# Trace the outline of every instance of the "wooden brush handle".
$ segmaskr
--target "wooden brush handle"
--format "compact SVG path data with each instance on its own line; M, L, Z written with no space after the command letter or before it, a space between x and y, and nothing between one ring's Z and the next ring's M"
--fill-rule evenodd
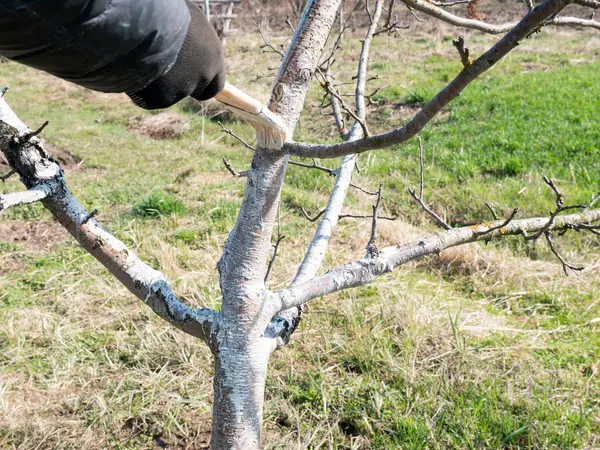
M263 109L263 104L259 101L228 83L225 83L223 90L215 96L215 99L224 104L249 113L254 114L259 114Z

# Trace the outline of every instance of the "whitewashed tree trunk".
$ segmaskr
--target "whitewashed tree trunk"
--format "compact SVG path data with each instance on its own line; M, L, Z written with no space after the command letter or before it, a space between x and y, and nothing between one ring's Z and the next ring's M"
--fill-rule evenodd
M213 351L215 355L214 404L211 445L214 450L236 449L252 450L260 448L260 434L265 383L269 356L276 346L276 338L267 333L268 325L277 312L277 302L272 302L264 281L271 244L272 235L288 160L287 155L260 147L260 141L248 177L243 201L236 224L228 239L219 266L223 305ZM342 1L338 0L319 1L313 0L308 2L289 49L273 91L270 108L284 120L291 134L302 110L306 93Z

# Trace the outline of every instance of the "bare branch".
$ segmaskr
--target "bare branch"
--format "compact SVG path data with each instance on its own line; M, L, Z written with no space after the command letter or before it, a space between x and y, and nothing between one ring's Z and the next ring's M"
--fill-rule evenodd
M478 236L483 236L483 235L492 233L497 230L501 230L511 223L514 218L515 218L519 211L519 209L515 208L512 212L508 219L507 219L503 222L502 222L498 225L490 227L483 231L478 231Z
M492 215L494 220L499 220L499 217L496 212L494 208L488 202L484 202L485 206L489 209Z
M381 249L379 257L372 259L367 258L349 263L343 266L330 270L324 275L282 291L276 293L280 300L283 309L303 304L312 299L337 291L366 284L391 271L395 268L428 255L437 254L448 248L476 241L540 231L550 231L546 228L548 217L540 217L527 219L507 221L498 221L445 231L435 235L417 240L406 244ZM550 229L557 231L590 224L600 220L600 208L582 213L560 216L551 224Z
M360 54L356 86L355 95L356 111L361 121L364 121L366 116L365 91L367 80L367 69L369 57L371 42L379 24L379 21L383 10L384 0L376 0L374 13L371 19L371 23L367 31L365 38L362 43L361 53ZM369 136L366 124L363 128L364 135Z
M573 17L557 17L548 22L549 25L570 26L579 26L592 28L600 30L600 22L593 20L593 15L588 19L584 19Z
M573 271L580 271L584 270L584 267L578 266L574 266L565 261L563 257L560 254L555 247L551 237L551 233L547 230L544 234L548 244L552 252L557 258L561 262L565 276L568 276L568 270L566 269L570 269Z
M380 34L386 33L389 35L395 35L398 29L409 29L411 25L401 25L396 22L395 22L379 30L374 33L374 37Z
M47 183L43 183L23 192L4 194L0 194L0 215L8 209L15 206L34 203L44 199L53 193L54 187L52 184Z
M282 60L285 56L285 51L282 45L279 49L272 44L270 36L270 32L268 28L268 21L266 21L266 24L262 23L257 24L259 32L263 41L263 45L260 48L265 52L272 52L278 54Z
M372 219L374 218L373 214L340 214L339 219L344 219L348 218L355 219ZM397 220L397 217L393 216L382 216L378 215L376 219L383 220L393 221Z
M378 210L381 200L381 196L383 184L379 185L377 200L375 204L372 208L373 212L372 219L372 223L371 236L366 248L368 258L373 258L377 257L379 253L376 245L377 237L377 228Z
M311 217L303 206L300 206L300 209L303 214L305 218L311 222L316 222L327 210L327 208L322 209L318 214L313 217ZM339 214L338 217L339 219Z
M230 135L236 139L241 143L248 149L252 151L256 151L255 147L254 147L249 144L243 139L236 134L231 130L230 129L225 127L220 121L216 121L221 127L221 131L225 133Z
M17 138L19 142L19 143L23 143L28 142L34 137L38 136L46 127L49 123L49 121L45 121L37 130L25 133Z
M126 246L103 228L73 195L65 183L63 171L57 163L50 158L33 132L24 125L8 105L4 99L0 99L0 151L5 153L11 165L29 190L15 197L3 196L10 203L21 203L41 200L43 204L80 244L86 250L108 269L128 289L147 304L155 313L168 322L187 333L203 339L212 346L212 323L218 319L216 313L207 309L194 309L181 302L173 293L164 275L145 264ZM23 136L29 136L25 141Z
M385 23L384 26L386 28L390 27L392 25L392 21L395 3L395 0L389 0L388 6L388 10Z
M584 209L584 211L586 211L592 208L597 201L600 200L600 192L595 196L594 196L590 202Z
M430 208L426 205L423 199L424 187L424 164L423 149L422 140L420 136L418 138L419 150L420 172L420 189L418 197L414 189L408 189L409 194L410 194L426 213L427 213L435 220L438 225L447 230L453 229L452 227L446 223L443 219Z
M338 132L343 140L347 135L347 131L345 127L345 122L341 110L340 104L337 98L331 95L330 94L330 98L332 110L332 114L334 118ZM328 66L325 76L326 81L331 84L333 80L332 79L331 68Z
M243 177L247 177L249 172L250 171L246 171L240 172L236 171L228 160L224 157L223 156L222 161L227 170L235 177L241 178Z
M436 6L441 7L450 7L462 4L467 4L473 1L474 0L458 0L447 2L436 1L430 0L430 4L431 3Z
M16 173L15 171L11 169L10 171L5 174L1 176L0 175L0 179L2 182L6 182L6 180L7 180Z
M378 149L405 142L413 137L423 129L449 102L455 98L474 80L492 67L519 44L524 39L539 28L546 21L560 12L565 6L569 4L571 0L545 0L542 4L530 12L507 34L491 48L476 60L468 68L464 68L451 82L420 110L418 114L404 126L390 132L368 137L355 141L329 145L314 145L290 142L283 146L284 151L293 155L308 157L328 158L364 152L369 150ZM428 5L433 8L436 6Z
M546 184L552 189L556 196L556 209L549 214L551 214L546 225L535 233L530 235L525 232L521 233L525 240L536 240L544 233L549 230L550 230L557 216L561 213L568 210L579 209L585 210L588 205L579 204L564 206L564 197L552 180L544 176L543 178Z
M468 68L473 62L472 57L471 59L469 49L464 46L465 42L464 43L464 38L465 37L461 36L457 39L453 39L453 44L458 51L464 68Z
M321 215L324 215L318 226L313 239L293 281L292 286L307 280L315 276L321 265L328 247L331 234L339 219L348 188L352 184L351 180L353 169L355 165L355 156L351 155L343 158L332 193L329 200L327 207L315 220ZM279 345L287 342L300 321L301 308L293 308L283 312L272 321L269 332L278 337ZM363 44L357 78L357 87L356 92L357 98L363 92L366 81L366 69L371 40L381 13L376 10L377 20L372 23L367 32L367 44ZM360 117L350 111L339 95L330 95L333 107L338 100L338 105L346 110L356 121L348 133L341 138L351 141L359 139L369 133L366 125ZM331 78L324 77L323 87L331 93ZM365 113L364 108L356 110L364 119ZM342 32L333 48L339 44ZM335 51L334 49L329 60L329 65ZM308 217L305 211L302 212Z
M369 135L368 129L364 119L359 116L357 112L353 111L346 103L343 99L342 95L328 82L324 74L317 68L317 73L322 77L321 86L330 96L338 101L341 108L355 120L361 127L365 136Z
M279 246L281 241L285 239L285 236L281 235L281 207L279 204L277 223L277 234L278 234L276 242L274 246L273 254L268 266L264 281L267 281L275 261L277 257Z
M427 0L400 0L412 11L414 9L429 15L452 25L463 28L472 29L490 34L501 34L507 32L516 26L517 22L509 22L502 24L492 24L479 20L461 17L451 13L441 8L434 2ZM577 25L598 28L600 23L589 20L580 19L573 17L566 17L562 18L552 17L545 25L570 26ZM534 8L530 8L530 13L533 9ZM588 4L593 2L584 2ZM591 7L597 8L596 5ZM577 1L574 2L581 4Z

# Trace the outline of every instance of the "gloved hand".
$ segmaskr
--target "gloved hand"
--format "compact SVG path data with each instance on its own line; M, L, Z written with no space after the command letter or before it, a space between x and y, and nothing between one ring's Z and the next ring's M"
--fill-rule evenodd
M223 88L225 81L224 61L222 48L219 38L201 10L197 5L186 0L190 13L190 21L187 33L174 65L169 71L139 91L127 93L137 106L147 109L156 109L169 107L187 96L191 96L198 100L207 100L218 94Z
M123 92L128 94L137 105L146 109L167 108L190 94L201 101L213 97L223 88L225 81L223 53L220 40L198 6L187 0L122 0L118 1L96 0L0 0L0 55L88 88L103 92Z

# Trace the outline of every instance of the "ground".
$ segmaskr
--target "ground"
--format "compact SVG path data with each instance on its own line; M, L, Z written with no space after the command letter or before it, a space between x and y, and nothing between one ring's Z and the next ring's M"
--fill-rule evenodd
M597 237L573 234L557 241L567 260L587 266L581 274L564 277L561 266L542 242L528 244L517 238L462 247L402 268L367 287L351 290L312 303L290 345L273 355L266 394L264 444L269 449L555 448L600 449L600 287ZM68 238L39 205L11 210L0 219L0 447L93 449L204 448L210 433L212 356L206 347L158 319ZM9 84L8 102L32 128L49 119L44 135L52 150L65 155L68 182L86 206L99 209L99 218L147 262L166 273L186 302L198 306L218 306L220 294L215 266L242 199L244 180L233 178L221 163L224 155L239 171L247 168L252 154L220 129L217 119L251 142L252 131L212 104L201 106L186 102L162 117L136 109L124 96L94 93L12 63L0 65L0 85ZM522 217L548 213L554 200L541 176L553 177L571 203L587 202L600 188L599 74L600 33L550 28L534 36L474 84L422 133L425 152L426 201L457 226L490 219L485 201L504 214L519 206ZM380 76L368 86L377 92L368 120L372 132L400 125L461 69L451 41L452 30L424 23L397 37L379 36L374 43L369 71ZM384 182L384 212L399 219L381 223L380 245L400 243L435 232L435 225L413 204L405 189L418 185L418 152L415 140L392 149L361 156L356 182L369 190ZM325 173L290 167L283 195L282 244L269 284L273 289L287 286L310 239L312 227L298 212L301 205L314 214L324 206L334 180ZM261 53L256 33L228 40L230 80L266 101L279 56ZM343 220L335 233L325 268L363 256L369 236L369 221ZM316 142L337 140L332 120L320 111L320 86L314 84L295 139ZM361 40L355 35L346 39L333 71L338 81L351 81ZM348 199L346 211L367 214L374 198L354 189ZM469 32L464 37L475 56L497 38ZM0 186L1 193L20 189L17 179ZM283 30L273 40L285 45L289 38Z

